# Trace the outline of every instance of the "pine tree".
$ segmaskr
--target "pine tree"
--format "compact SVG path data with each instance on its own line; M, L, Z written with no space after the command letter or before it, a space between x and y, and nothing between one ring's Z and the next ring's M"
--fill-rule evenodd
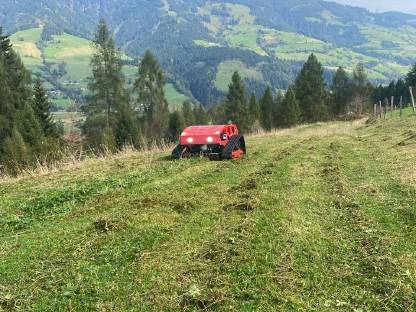
M34 90L33 107L35 114L41 125L44 135L52 137L59 138L61 134L57 125L54 121L50 111L51 104L47 96L45 89L43 88L41 80L37 78L34 85Z
M195 118L191 103L189 100L187 100L183 102L182 107L182 114L186 125L189 126L194 124Z
M259 119L260 111L259 104L254 93L252 93L249 103L249 123L250 127Z
M416 63L409 72L406 77L406 84L411 87L416 88Z
M260 101L260 123L263 129L267 131L271 131L273 124L273 96L270 87L267 87Z
M138 75L134 85L134 90L138 95L139 105L143 106L145 110L146 129L145 130L146 134L149 139L157 140L163 138L167 133L167 129L169 118L169 113L168 104L164 94L164 81L163 72L159 64L154 56L150 51L146 51L139 66Z
M226 120L236 124L241 132L246 132L249 130L248 111L248 106L246 101L245 88L242 79L237 71L233 74L231 83L229 86L229 90L226 98L225 107L225 116Z
M120 53L117 49L104 20L101 20L93 42L95 51L91 60L92 76L89 80L88 89L90 93L87 99L87 103L84 108L87 118L83 128L84 134L86 135L88 146L97 149L115 150L116 146L116 141L115 135L120 119L117 113L122 109L124 109L128 102L126 96L126 92L124 88L124 77L122 71L122 63ZM129 133L123 138L118 137L117 141L127 141L137 133Z
M296 80L294 88L296 95L302 114L302 118L304 122L316 122L318 121L327 120L329 116L327 98L327 93L325 87L325 82L323 74L324 73L323 68L314 54L311 54L303 67Z
M283 100L279 106L279 123L280 127L284 127L285 128L294 126L298 125L301 119L301 113L299 105L294 91L292 87L290 87L287 92Z
M351 99L351 86L348 75L345 70L341 67L339 67L333 78L331 87L332 95L332 99L331 97L332 103L331 108L333 116L341 115L346 113L348 103Z
M178 111L174 111L174 112L170 114L169 123L169 139L175 143L178 139L181 133L185 127L185 122L182 113Z

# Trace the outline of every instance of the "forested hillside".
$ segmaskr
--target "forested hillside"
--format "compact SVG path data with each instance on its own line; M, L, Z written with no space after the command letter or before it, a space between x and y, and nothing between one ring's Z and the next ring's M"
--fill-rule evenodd
M167 81L173 83L176 89L188 97L205 105L213 104L223 97L235 69L240 72L250 91L260 95L268 83L274 90L287 88L293 81L297 72L310 53L314 52L325 67L327 78L341 65L351 72L358 62L364 63L373 82L386 82L399 77L406 73L415 60L416 16L398 13L373 14L365 10L317 0L300 1L232 0L225 2L163 0L157 1L108 0L104 1L92 0L86 1L76 0L65 2L54 0L31 1L25 0L17 2L0 2L0 24L10 33L26 29L43 27L42 38L46 42L64 33L90 39L101 16L107 20L119 47L137 63L137 59L147 49L154 51L167 75Z

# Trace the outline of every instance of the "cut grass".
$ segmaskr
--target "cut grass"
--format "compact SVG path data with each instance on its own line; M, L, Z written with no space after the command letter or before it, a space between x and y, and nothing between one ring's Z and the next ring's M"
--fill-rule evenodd
M208 310L227 311L414 311L416 307L416 190L414 183L416 140L412 129L416 126L416 118L408 111L402 120L397 116L386 121L316 124L248 138L249 158L228 162L211 162L205 159L190 159L173 162L165 159L167 153L144 154L140 153L97 161L49 174L6 181L0 184L1 219L0 224L0 306L2 310L41 311L78 310L187 311Z

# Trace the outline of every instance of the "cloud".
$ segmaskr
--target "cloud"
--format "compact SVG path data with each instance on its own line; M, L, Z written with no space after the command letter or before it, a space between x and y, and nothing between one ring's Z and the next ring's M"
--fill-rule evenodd
M376 0L378 1L372 0L331 0L339 3L353 6L364 7L374 12L396 11L409 13L416 14L416 0Z

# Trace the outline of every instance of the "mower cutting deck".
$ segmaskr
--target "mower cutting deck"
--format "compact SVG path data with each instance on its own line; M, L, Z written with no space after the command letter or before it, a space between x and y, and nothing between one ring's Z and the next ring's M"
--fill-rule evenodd
M243 157L246 153L246 149L244 137L238 133L238 129L236 125L214 125L210 126L194 126L186 128L180 136L180 141L172 153L172 159L179 159L185 157L189 157L202 155L217 160L225 160Z

